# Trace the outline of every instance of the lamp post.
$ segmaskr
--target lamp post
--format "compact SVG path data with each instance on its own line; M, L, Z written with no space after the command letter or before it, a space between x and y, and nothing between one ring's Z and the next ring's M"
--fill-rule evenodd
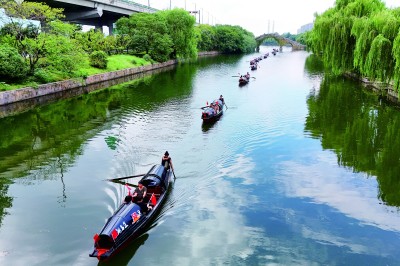
M170 0L170 11L171 9L171 1L173 0Z

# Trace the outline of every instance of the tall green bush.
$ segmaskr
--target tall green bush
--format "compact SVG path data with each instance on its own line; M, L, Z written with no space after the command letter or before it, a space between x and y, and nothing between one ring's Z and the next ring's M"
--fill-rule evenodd
M7 45L0 45L0 79L4 81L10 81L25 77L28 71L28 66L24 59L18 52L16 48L11 47Z
M107 55L105 52L101 51L95 51L91 53L89 57L90 63L91 66L102 69L106 69L108 61L107 60Z

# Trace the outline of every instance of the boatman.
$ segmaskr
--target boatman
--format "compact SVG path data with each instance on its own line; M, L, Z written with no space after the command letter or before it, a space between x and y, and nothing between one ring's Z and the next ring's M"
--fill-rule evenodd
M164 178L167 171L168 170L171 168L173 172L174 171L171 156L170 158L169 154L167 150L164 154L164 156L162 158L161 165L165 166L164 167L164 169L163 178Z
M224 101L223 94L222 96L221 94L219 99L222 103L224 106Z

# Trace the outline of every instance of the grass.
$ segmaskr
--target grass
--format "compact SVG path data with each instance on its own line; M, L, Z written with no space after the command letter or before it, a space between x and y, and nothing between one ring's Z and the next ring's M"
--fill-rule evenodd
M100 69L89 66L89 62L86 63L87 67L81 69L80 72L84 73L85 72L88 76L91 75L103 73L110 72L118 70L130 68L137 67L150 64L149 62L141 58L131 55L126 55L123 54L119 55L113 55L108 57L107 69Z
M85 66L80 69L73 74L67 77L66 79L72 78L76 78L114 71L124 69L137 67L150 64L151 63L137 56L122 54L112 55L107 58L108 60L107 69L101 69L95 68L90 66L88 59L84 64ZM12 90L20 88L31 87L36 87L42 83L34 81L32 77L19 82L16 82L11 84L7 84L3 82L0 82L0 91ZM60 79L51 81L53 82L62 81L61 77ZM59 73L54 73L53 77L57 77Z

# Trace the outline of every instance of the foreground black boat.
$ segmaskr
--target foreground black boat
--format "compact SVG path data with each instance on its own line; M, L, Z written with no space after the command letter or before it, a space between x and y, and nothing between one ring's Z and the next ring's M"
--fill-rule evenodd
M100 232L94 236L94 251L88 256L96 257L100 260L104 260L109 258L119 251L132 240L138 238L160 210L167 197L168 192L172 182L172 171L168 170L164 172L164 167L161 165L155 165L140 180L147 189L147 194L143 201L146 204L139 205L130 201L122 203L112 216L108 220ZM148 203L151 209L148 209L146 205Z
M223 105L222 101L218 99L219 100L215 100L208 106L202 107L203 111L201 117L204 123L205 122L211 122L217 120L223 113Z

